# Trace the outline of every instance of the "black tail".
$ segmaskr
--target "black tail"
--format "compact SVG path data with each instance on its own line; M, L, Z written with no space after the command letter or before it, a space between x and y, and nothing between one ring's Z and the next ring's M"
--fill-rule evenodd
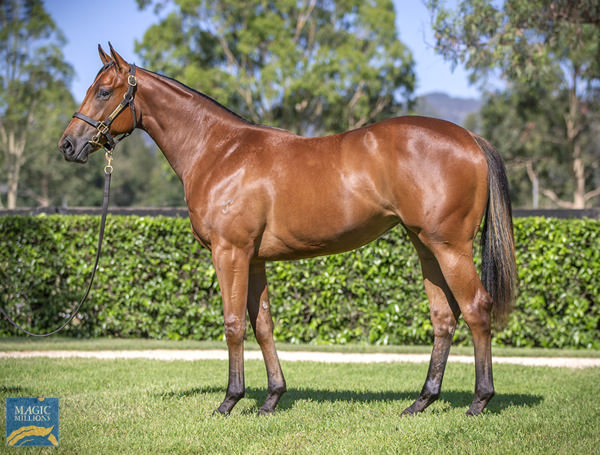
M516 296L517 280L512 213L507 176L504 164L497 150L485 139L473 134L474 138L486 157L488 165L488 176L489 198L486 210L481 239L482 255L481 278L483 284L493 301L493 311L494 325L500 329L504 327L512 310Z

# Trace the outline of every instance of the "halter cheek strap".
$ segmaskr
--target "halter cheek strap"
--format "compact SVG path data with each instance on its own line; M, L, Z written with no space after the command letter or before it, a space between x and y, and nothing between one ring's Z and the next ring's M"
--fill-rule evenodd
M130 135L137 126L137 121L134 103L134 98L137 85L137 81L135 76L136 66L132 64L130 66L128 80L128 87L123 99L108 117L103 121L97 121L79 112L73 113L73 118L77 118L96 128L97 133L87 142L95 146L105 148L111 152L119 141ZM110 127L115 118L128 107L131 109L133 116L133 125L130 131L115 139L110 132ZM100 142L103 137L105 142Z

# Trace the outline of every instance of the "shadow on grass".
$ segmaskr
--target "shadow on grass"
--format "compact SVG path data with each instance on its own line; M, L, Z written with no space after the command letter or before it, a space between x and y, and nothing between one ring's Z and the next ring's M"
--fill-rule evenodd
M291 388L283 395L278 405L277 410L291 410L296 402L315 402L319 403L330 402L405 402L399 405L399 412L414 401L418 397L418 392L387 391L379 392L343 390L328 390L312 388L300 389ZM528 394L506 394L498 393L491 401L486 409L486 413L497 414L512 406L521 406L531 408L540 404L543 400L543 396ZM207 386L178 391L173 391L159 395L164 399L177 399L208 394L220 394L224 396L226 391L224 387ZM473 392L469 391L449 390L441 393L440 401L447 402L452 408L469 407L473 399ZM256 409L261 406L266 397L266 389L247 387L245 398L256 402Z
M18 395L20 396L25 394L28 393L29 389L21 387L22 386L12 386L0 385L0 395L2 395L6 394L7 396L14 395Z

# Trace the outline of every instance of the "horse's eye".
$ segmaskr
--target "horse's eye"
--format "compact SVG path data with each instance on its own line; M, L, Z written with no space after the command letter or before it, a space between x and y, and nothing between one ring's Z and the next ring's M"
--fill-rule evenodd
M100 99L107 99L111 94L110 90L102 89L103 88L99 89L97 96Z

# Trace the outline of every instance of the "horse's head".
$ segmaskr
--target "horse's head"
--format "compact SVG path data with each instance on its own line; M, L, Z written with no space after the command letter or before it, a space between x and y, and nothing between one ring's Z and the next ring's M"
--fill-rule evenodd
M102 147L111 150L122 137L116 140L113 136L119 135L127 135L133 131L137 124L136 114L133 102L136 88L135 66L128 63L110 46L110 55L106 54L99 44L98 49L103 65L93 83L88 89L82 104L65 130L58 145L66 160L84 163L88 161L88 155Z

